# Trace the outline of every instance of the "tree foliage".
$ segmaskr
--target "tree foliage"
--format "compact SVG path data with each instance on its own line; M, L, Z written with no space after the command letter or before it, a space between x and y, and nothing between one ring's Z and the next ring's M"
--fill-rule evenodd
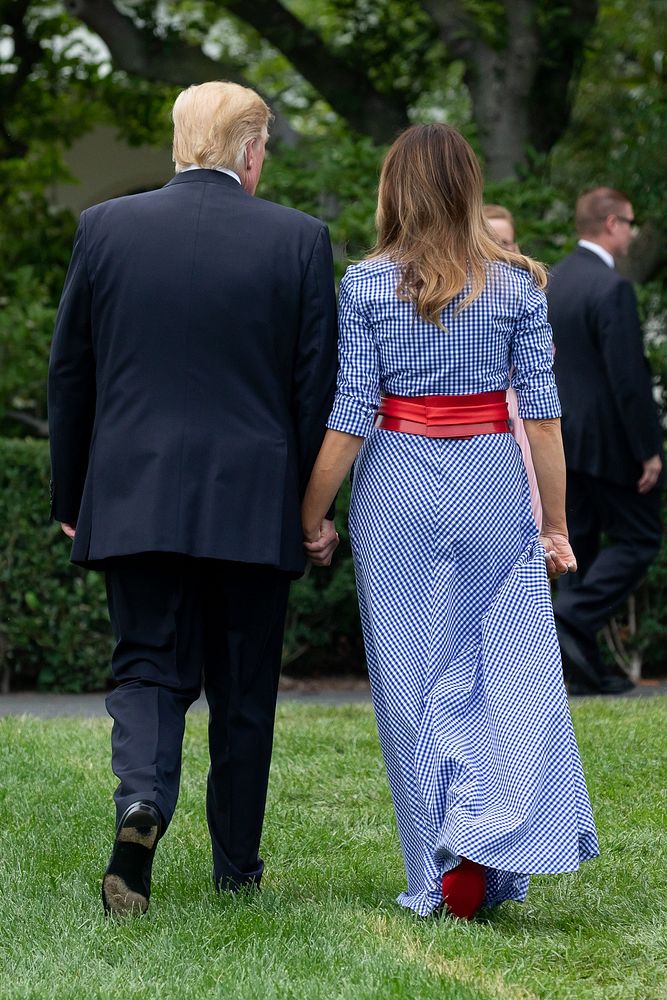
M175 0L151 3L146 0L67 0L68 11L104 39L116 67L147 79L183 85L222 76L243 83L256 83L272 69L299 74L301 83L270 94L279 112L278 133L292 143L295 139L288 113L304 84L351 128L379 143L387 143L416 113L425 91L437 98L439 86L457 62L467 90L478 137L491 177L509 176L523 163L529 146L546 153L562 134L569 120L573 89L581 64L585 43L595 21L598 0L328 0L253 0ZM545 95L549 103L549 117L539 115ZM275 62L278 53L286 63Z
M173 89L130 78L125 73L110 72L106 50L57 5L19 0L0 0L3 25L0 34L0 317L0 419L5 433L15 433L22 428L38 434L45 433L46 401L45 369L56 306L66 271L76 220L68 210L54 207L50 195L54 184L70 178L63 161L63 150L99 122L112 122L130 143L157 141L168 134L168 109L173 99Z

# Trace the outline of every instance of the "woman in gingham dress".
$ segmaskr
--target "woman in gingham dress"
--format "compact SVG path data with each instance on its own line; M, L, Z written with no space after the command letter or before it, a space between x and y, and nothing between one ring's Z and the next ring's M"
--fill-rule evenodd
M471 918L480 906L525 899L530 873L570 872L598 853L595 827L568 708L547 579L577 569L565 524L563 458L542 267L529 259L498 245L482 216L482 176L472 150L458 132L444 125L414 126L400 136L387 155L380 180L377 246L368 259L347 269L340 291L339 379L329 427L303 503L305 545L315 562L330 560L324 515L355 457L350 528L366 653L381 744L395 807L408 884L398 901L422 915L444 908L456 916ZM543 534L537 535L521 451L508 431L505 397L510 369L530 443L543 507Z

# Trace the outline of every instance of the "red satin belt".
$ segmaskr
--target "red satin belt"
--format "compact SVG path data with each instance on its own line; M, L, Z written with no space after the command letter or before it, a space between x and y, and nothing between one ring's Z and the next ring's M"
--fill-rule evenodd
M456 396L452 395L409 397L384 395L375 422L375 428L425 436L431 438L467 438L482 434L509 432L507 401L505 391Z

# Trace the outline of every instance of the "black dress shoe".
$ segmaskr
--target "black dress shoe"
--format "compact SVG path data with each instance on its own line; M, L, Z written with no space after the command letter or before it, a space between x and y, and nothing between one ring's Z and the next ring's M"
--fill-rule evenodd
M557 618L556 622L559 645L560 645L568 693L573 696L618 695L634 689L635 685L627 676L609 672L602 660L597 648L586 650L583 644L565 622Z
M615 674L607 674L600 678L599 692L603 694L615 695L627 693L635 688L635 685L628 677Z
M102 884L102 900L106 914L122 916L145 913L149 905L152 865L156 847L162 832L163 824L161 813L154 803L139 800L128 807L118 825L113 851Z
M594 696L600 693L598 688L595 688L587 684L574 681L566 680L566 686L568 695L572 697L587 696Z
M615 674L605 674L600 676L596 687L575 681L566 681L567 692L571 696L588 696L611 695L621 695L627 693L635 689L635 684L626 676L622 676Z
M562 657L565 676L568 683L568 690L573 694L593 694L599 691L600 664L598 663L599 657L597 650L587 652L576 635L565 622L556 617L557 635Z

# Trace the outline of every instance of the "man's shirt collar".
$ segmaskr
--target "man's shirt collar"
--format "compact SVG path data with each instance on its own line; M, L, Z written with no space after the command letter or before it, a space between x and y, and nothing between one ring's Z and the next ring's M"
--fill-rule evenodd
M217 171L228 175L232 177L241 185L241 180L238 174L234 171L230 169L222 167L207 168L203 168L196 164L192 165L188 165L177 172L181 173L194 170L203 169L213 169Z
M614 269L615 265L613 256L604 248L598 244L584 239L579 239L578 245L598 255L611 269Z

